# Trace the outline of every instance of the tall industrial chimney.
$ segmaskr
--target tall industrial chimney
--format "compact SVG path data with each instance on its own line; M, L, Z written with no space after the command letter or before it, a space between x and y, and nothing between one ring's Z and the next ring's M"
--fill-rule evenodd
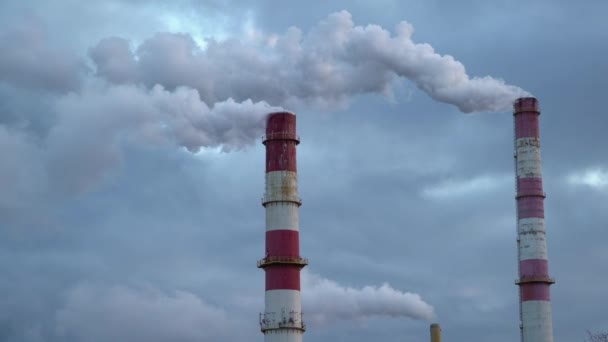
M265 299L265 312L260 314L260 325L265 337L265 342L301 342L305 327L302 315L300 289L300 270L307 265L307 260L300 257L299 252L299 209L301 201L298 195L296 155L296 147L299 143L299 138L296 133L296 115L289 112L276 112L268 115L266 133L262 141L266 148L266 181L265 192L262 202L266 212L266 256L258 262L258 267L264 269L266 286Z
M430 325L430 328L431 342L441 342L441 329L439 324L435 323L434 323Z
M517 190L517 215L519 278L516 283L519 287L520 305L520 330L522 342L553 342L552 317L550 299L550 287L555 281L549 277L544 216L544 204L545 194L543 190L541 166L539 131L539 117L540 113L537 99L532 97L518 98L514 104L515 140L515 159Z

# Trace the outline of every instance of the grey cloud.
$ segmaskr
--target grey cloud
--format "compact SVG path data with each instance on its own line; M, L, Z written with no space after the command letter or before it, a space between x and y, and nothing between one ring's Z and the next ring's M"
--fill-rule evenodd
M255 259L263 256L263 211L258 201L263 189L263 148L260 143L247 150L222 155L206 149L195 155L176 148L171 134L145 134L129 116L117 139L118 164L111 165L110 182L91 181L98 186L73 198L53 193L38 197L44 183L63 187L63 179L34 179L50 157L46 139L51 125L66 124L55 120L56 94L42 98L3 81L16 91L2 91L0 119L5 128L0 169L20 172L14 185L2 183L0 197L22 192L29 195L14 200L25 208L0 212L0 298L0 340L78 342L57 335L57 312L68 308L63 294L89 278L102 283L125 284L132 278L151 283L159 297L174 297L176 288L195 295L203 303L237 317L243 336L219 338L215 341L264 340L257 324L257 310L263 310L264 274L255 268ZM418 92L404 103L398 88L393 88L397 101L390 103L378 96L355 96L349 109L327 114L298 110L300 189L305 202L301 209L301 251L310 261L310 271L327 276L342 287L388 282L395 288L419 293L426 302L433 304L447 340L513 341L518 339L514 204L513 183L453 200L430 201L421 196L425 190L512 171L512 118L508 115L464 116ZM598 168L606 170L604 87L606 22L602 16L607 2L570 3L550 1L530 3L506 1L500 6L485 5L476 0L454 5L416 1L385 2L374 5L344 2L360 23L374 22L387 26L405 17L415 23L418 40L432 42L438 51L459 57L471 75L501 75L538 95L544 112L541 117L548 237L551 273L558 281L552 288L555 336L563 340L579 340L587 329L600 329L607 324L601 298L605 297L606 274L594 271L605 267L606 191L567 183L568 175ZM165 14L166 6L124 6L124 2L83 3L71 2L38 2L41 13L55 23L53 34L69 44L81 39L87 48L100 37L118 36L131 38L136 58L139 39L168 29L153 19ZM327 326L311 326L304 337L308 341L427 341L428 325L424 321L373 316L362 321L338 320ZM311 2L301 5L268 3L260 8L259 2L221 9L240 24L244 6L256 12L256 26L273 26L276 33L295 23L310 35L309 27L337 6ZM52 177L73 176L69 167L86 168L68 157L63 171L58 162ZM106 299L113 290L96 284L88 293ZM120 286L133 297L146 297L149 292L136 287ZM557 34L550 29L572 21L570 13L578 13L577 21ZM101 128L84 140L103 143ZM205 11L188 8L188 13L209 20ZM286 96L260 93L260 97L281 101ZM4 3L0 17L13 16ZM156 84L152 78L141 81L151 88ZM53 134L53 145L59 148L61 139ZM131 75L115 82L132 82ZM206 83L193 78L197 88ZM83 309L83 316L95 319Z
M0 153L3 157L0 166L0 184L2 184L2 191L0 191L0 210L10 210L27 208L42 191L46 186L46 178L42 168L41 160L42 152L34 142L32 138L18 130L5 128L4 126L0 126Z
M89 55L97 66L97 76L107 77L110 82L120 84L133 82L137 79L136 70L136 62L130 49L129 42L122 38L116 37L112 37L101 40L95 47L89 49Z
M230 334L232 327L224 311L208 304L192 293L181 291L166 293L152 287L134 288L124 286L98 287L88 284L82 284L69 291L65 307L58 312L56 318L57 335L61 338L86 342L117 341L150 341L154 342L175 341L216 341L220 338Z
M58 94L47 93L34 89L25 89L17 85L0 82L0 124L14 131L18 131L24 134L33 136L33 142L46 135L50 127L54 124L55 116L52 109Z
M368 93L391 94L391 84L397 76L411 80L422 90L436 100L455 105L463 112L484 111L508 111L514 99L529 93L491 77L469 77L463 65L451 56L437 54L429 44L418 44L412 41L413 27L405 21L397 25L395 35L377 25L355 26L350 13L343 11L332 14L305 34L299 28L291 27L284 35L268 34L252 29L241 36L220 41L209 39L206 47L202 50L188 34L159 33L139 46L134 55L127 55L124 41L103 41L91 49L91 56L97 64L97 73L111 81L122 82L137 74L140 81L150 86L159 83L171 88L181 85L197 88L205 102L211 103L233 97L238 100L250 99L267 101L272 104L293 107L303 104L317 108L330 109L345 105L353 95Z
M19 24L7 29L0 33L0 42L3 52L0 56L0 80L24 87L45 90L55 92L65 92L77 89L81 82L83 74L87 71L84 61L70 52L65 51L53 45L45 31L44 25L34 16L30 15L25 17Z
M601 168L595 167L573 173L567 177L567 182L573 185L578 186L584 186L588 187L593 190L608 190L608 171L604 170Z
M491 192L506 185L509 189L513 182L513 177L510 175L480 175L473 178L464 180L449 179L426 188L422 190L422 196L431 200L452 200L464 197L471 197L483 193Z

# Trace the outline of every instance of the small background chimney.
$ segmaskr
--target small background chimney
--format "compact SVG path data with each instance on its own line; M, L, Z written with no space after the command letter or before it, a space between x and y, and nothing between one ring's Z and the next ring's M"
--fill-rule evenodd
M439 324L438 323L434 323L430 325L430 328L431 342L441 342L441 328Z

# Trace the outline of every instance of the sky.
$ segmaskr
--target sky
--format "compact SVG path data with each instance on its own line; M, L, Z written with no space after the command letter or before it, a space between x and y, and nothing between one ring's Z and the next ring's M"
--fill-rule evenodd
M427 341L430 322L440 322L445 341L516 341L519 337L518 320L517 271L512 99L529 94L539 99L547 233L550 273L557 281L551 288L555 341L581 341L589 331L608 331L608 316L605 312L608 257L605 204L608 200L608 122L604 104L608 70L608 2L442 0L297 2L107 0L102 2L11 0L0 3L0 264L0 342L263 341L257 315L264 310L264 273L254 266L264 255L264 149L261 143L266 112L283 109L298 113L298 152L301 254L310 261L302 276L303 311L308 319L305 341Z

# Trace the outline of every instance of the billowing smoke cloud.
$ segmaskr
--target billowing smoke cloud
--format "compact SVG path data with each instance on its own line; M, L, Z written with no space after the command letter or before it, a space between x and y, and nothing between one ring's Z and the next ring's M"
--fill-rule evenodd
M193 293L179 291L167 293L154 288L144 288L138 289L122 286L116 286L108 288L82 284L68 292L66 306L58 312L56 318L57 335L63 340L99 342L106 341L179 341L188 342L213 341L230 334L231 324L224 311L206 303Z
M324 324L339 319L362 319L377 316L402 317L416 319L429 320L434 317L434 310L432 306L423 301L418 294L407 292L402 292L385 283L380 286L365 286L359 289L340 285L336 282L303 270L302 284L303 288L303 305L307 319L318 324Z
M40 24L15 28L0 34L0 43L10 47L0 58L0 80L11 86L45 90L53 94L54 112L43 124L31 122L36 115L0 120L12 124L25 122L24 127L45 126L35 132L42 132L35 147L42 150L45 171L54 181L49 183L79 191L89 187L122 162L124 145L130 143L171 141L194 152L203 147L221 147L225 152L251 145L263 133L265 113L286 108L310 107L330 110L346 105L354 95L366 93L390 94L392 83L401 77L410 80L433 98L456 106L465 112L509 110L512 99L527 93L492 77L470 78L463 65L450 56L437 54L430 45L412 42L412 25L402 22L393 33L375 25L356 26L347 11L330 14L306 34L294 26L279 36L251 30L241 36L219 41L210 38L204 48L200 46L187 34L160 33L145 41L133 50L128 41L117 37L104 39L89 50L98 77L83 77L87 70L80 61L46 43Z
M132 85L106 87L102 85L91 85L78 94L74 94L61 98L57 104L58 121L48 135L48 168L51 175L68 183L68 187L78 191L86 188L109 170L122 163L122 145L126 143L174 143L196 153L201 147L215 147L220 146L226 151L242 148L261 135L264 128L264 119L267 113L279 109L262 102L247 100L238 103L231 99L221 102L215 103L213 109L202 102L196 90L180 87L170 92L158 85L149 90Z
M221 145L227 150L242 148L263 131L264 125L263 119L269 111L281 109L270 106L264 102L254 102L250 100L236 102L230 98L222 102L214 103L213 108L202 102L196 90L180 87L173 91L168 91L158 85L149 90L134 86L102 87L89 88L81 93L62 98L57 105L60 122L51 133L51 140L66 136L85 135L94 130L116 135L125 134L144 136L153 140L163 136L170 136L178 144L193 152L197 152L200 147L215 147Z
M269 34L253 31L241 37L218 41L210 39L204 49L198 46L188 34L160 33L144 42L132 53L127 40L117 37L105 39L90 50L90 55L97 67L97 74L114 83L140 82L150 86L159 83L169 88L185 85L198 89L204 102L213 103L231 97L239 101L250 99L293 108L302 105L328 109L343 105L353 96L362 93L390 93L392 82L398 77L409 79L434 99L457 106L462 112L508 111L514 98L528 94L521 89L491 77L469 77L463 65L451 56L437 54L429 44L419 44L412 41L413 26L405 22L398 24L394 34L376 25L356 26L347 11L332 14L305 34L299 28L291 27L283 35Z
M219 147L224 151L239 150L248 145L263 134L266 114L281 109L264 103L247 100L238 103L230 98L211 107L201 100L197 90L183 87L169 91L158 85L149 89L134 85L109 85L97 82L89 82L78 92L58 97L53 103L53 123L45 134L35 134L14 126L0 125L0 143L5 162L0 164L0 181L6 185L0 196L0 208L21 209L25 203L30 203L50 186L62 192L77 193L91 189L110 172L123 164L125 147L135 145L145 145L149 146L178 145L194 153L203 147Z

